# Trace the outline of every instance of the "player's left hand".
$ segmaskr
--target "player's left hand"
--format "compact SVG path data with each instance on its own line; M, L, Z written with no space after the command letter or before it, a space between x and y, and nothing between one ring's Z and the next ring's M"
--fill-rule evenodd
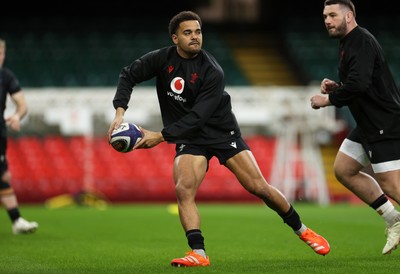
M142 140L137 144L133 147L133 151L135 149L146 149L151 148L155 146L164 141L164 139L161 133L162 132L155 132L147 130L141 127L140 128L143 134Z
M334 90L339 87L339 83L338 85L335 81L325 78L321 81L321 93L324 94L328 94Z
M16 131L20 131L21 127L20 122L20 116L16 113L10 116L5 119L7 125L10 126L11 129Z

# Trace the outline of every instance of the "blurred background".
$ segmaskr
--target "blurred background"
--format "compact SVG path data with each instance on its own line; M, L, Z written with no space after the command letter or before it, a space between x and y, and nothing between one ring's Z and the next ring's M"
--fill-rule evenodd
M131 1L116 0L109 2L87 1L60 1L45 4L40 1L19 4L12 2L0 17L0 37L7 41L6 66L18 76L28 101L29 115L24 119L22 132L9 132L8 157L13 175L13 185L21 203L42 203L50 198L65 194L74 195L83 191L98 193L111 202L166 202L175 201L172 173L174 146L164 143L150 150L140 150L125 154L115 152L108 143L106 133L114 115L112 101L121 68L147 52L171 44L168 32L168 23L171 17L181 10L192 10L200 14L203 20L203 47L215 56L225 71L226 89L232 96L234 111L242 128L243 133L268 181L282 190L291 201L304 201L321 204L342 202L357 203L358 199L340 185L333 176L333 161L340 143L354 124L346 108L313 110L309 107L309 97L319 92L319 83L324 77L336 79L338 41L328 37L322 19L323 1L215 0L191 1ZM366 1L354 0L359 25L368 28L381 43L397 83L400 83L400 21L390 1L382 0L373 6ZM199 191L198 199L204 201L255 201L226 169L213 159L210 169ZM153 79L136 87L125 119L157 132L162 128L154 84ZM13 105L8 101L6 114L13 111Z

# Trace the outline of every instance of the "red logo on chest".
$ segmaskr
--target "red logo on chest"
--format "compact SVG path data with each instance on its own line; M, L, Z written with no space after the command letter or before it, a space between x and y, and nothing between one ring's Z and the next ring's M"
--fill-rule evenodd
M191 76L191 78L190 83L195 84L195 83L198 78L199 77L197 73L193 73Z

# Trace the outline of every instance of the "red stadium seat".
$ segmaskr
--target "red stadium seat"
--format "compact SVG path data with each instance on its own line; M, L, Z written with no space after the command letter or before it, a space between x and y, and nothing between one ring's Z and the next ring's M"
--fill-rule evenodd
M112 148L104 136L89 138L81 137L48 136L43 138L33 137L9 138L8 158L13 176L13 183L21 201L42 202L53 196L68 193L73 193L89 187L93 188L103 194L113 202L144 201L175 201L174 184L172 175L175 152L175 146L164 142L152 149L141 149L127 153L119 153ZM204 200L252 200L253 196L246 192L231 172L225 167L220 165L217 159L213 158L210 162L210 166L204 181L199 190L198 198ZM274 140L258 136L246 138L265 176L267 177L272 164L274 148Z

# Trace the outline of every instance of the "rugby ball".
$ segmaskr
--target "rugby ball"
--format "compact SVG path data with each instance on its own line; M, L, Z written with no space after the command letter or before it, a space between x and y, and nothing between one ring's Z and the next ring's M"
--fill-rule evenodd
M124 122L119 127L113 131L111 136L110 143L115 150L122 153L126 153L132 151L133 147L142 139L143 135L143 134L139 127L135 124L134 123Z

